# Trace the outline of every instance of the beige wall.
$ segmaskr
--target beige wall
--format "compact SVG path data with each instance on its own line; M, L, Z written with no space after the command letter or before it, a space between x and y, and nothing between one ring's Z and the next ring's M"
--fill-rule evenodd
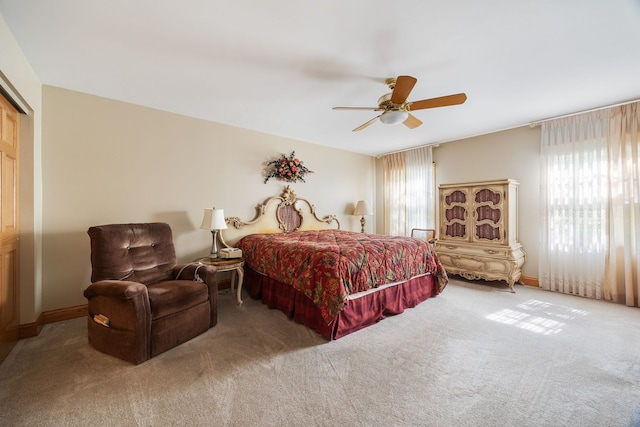
M43 223L43 311L87 303L81 292L90 282L90 262L89 241L86 231L89 226L107 223L165 221L172 226L178 259L184 262L209 254L212 233L199 229L204 207L224 208L226 216L238 216L247 220L255 218L257 204L271 196L280 194L286 183L272 179L263 184L263 163L283 153L294 151L314 173L308 175L305 183L290 184L297 194L315 204L318 215L337 214L343 229L359 231L359 219L349 214L358 199L373 199L375 184L374 161L372 157L200 120L54 87L43 86L43 157L44 206Z
M21 138L19 174L20 196L20 294L20 320L21 324L34 322L41 311L42 303L41 274L41 216L42 212L41 145L41 131L42 105L41 84L6 24L1 14L0 17L0 86L12 96L27 112L21 116Z

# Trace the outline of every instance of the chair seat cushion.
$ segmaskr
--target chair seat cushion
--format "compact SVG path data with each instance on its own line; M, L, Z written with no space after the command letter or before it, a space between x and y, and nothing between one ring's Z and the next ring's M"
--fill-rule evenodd
M151 316L153 320L159 319L176 313L208 301L208 289L205 283L185 280L171 280L147 285L151 311Z

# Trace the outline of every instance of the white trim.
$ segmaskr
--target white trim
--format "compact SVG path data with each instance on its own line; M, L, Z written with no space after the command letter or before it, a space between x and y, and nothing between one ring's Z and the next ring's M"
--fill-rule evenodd
M9 82L4 75L0 71L0 86L2 90L10 97L9 101L15 104L21 114L26 114L32 110L17 93Z

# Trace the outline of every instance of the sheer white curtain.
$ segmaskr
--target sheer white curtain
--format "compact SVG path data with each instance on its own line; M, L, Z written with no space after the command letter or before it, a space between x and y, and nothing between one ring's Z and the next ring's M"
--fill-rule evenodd
M383 156L384 206L384 219L385 233L391 235L409 235L412 228L434 228L435 219L434 204L434 190L432 152L432 147L424 147Z
M607 264L606 287L606 298L619 303L624 303L630 306L639 306L640 284L640 264L638 260L640 253L640 179L639 175L640 163L640 142L638 136L640 132L640 109L638 103L612 108L609 125L610 131L609 164L609 190L611 195L609 211L609 250Z
M539 284L544 289L600 299L603 295L607 244L607 216L608 190L607 167L607 112L603 110L542 123L541 166L541 229L539 255Z
M640 284L640 265L638 261L640 248L640 107L635 103L543 123L541 154L541 227L539 261L539 285L545 289L639 306Z

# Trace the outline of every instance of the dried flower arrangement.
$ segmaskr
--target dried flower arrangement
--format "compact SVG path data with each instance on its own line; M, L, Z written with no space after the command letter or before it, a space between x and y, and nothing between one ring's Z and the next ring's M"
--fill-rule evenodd
M295 150L288 156L282 154L278 158L266 163L265 172L266 177L264 181L265 185L270 178L274 178L282 181L291 182L305 182L304 177L306 174L314 172L307 168L299 158L295 157Z

